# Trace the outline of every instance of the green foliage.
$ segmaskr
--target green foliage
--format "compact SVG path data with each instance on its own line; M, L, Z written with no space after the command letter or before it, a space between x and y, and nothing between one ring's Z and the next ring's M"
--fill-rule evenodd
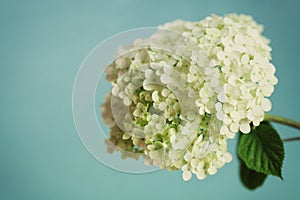
M260 173L257 172L248 168L242 160L240 160L240 176L241 180L245 187L252 190L255 189L263 184L267 176L266 174Z
M243 183L246 187L250 189L254 189L262 185L267 175L272 175L277 176L282 179L282 167L284 156L284 148L283 143L279 135L275 129L271 125L267 123L263 123L257 127L253 127L251 132L248 134L241 134L239 139L238 150L238 155L241 160L240 173L241 179Z

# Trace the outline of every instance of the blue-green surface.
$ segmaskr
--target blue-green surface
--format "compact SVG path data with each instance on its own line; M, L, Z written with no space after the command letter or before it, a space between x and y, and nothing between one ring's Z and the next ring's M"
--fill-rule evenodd
M111 35L132 28L158 25L179 18L190 20L199 20L212 13L221 14L234 12L250 14L260 23L265 24L265 35L271 39L273 50L273 61L277 68L277 75L280 81L272 98L273 106L272 113L290 117L300 121L299 105L300 43L300 3L296 0L240 0L150 1L126 0L109 1L0 1L0 61L1 71L0 76L1 102L0 151L0 200L16 199L25 200L41 199L45 200L86 199L211 199L300 199L299 179L300 159L300 142L285 143L286 153L283 172L284 182L274 177L269 177L264 186L253 192L247 190L241 185L238 175L238 164L235 156L234 161L223 168L214 176L209 177L203 181L193 180L189 182L182 182L180 173L163 171L138 175L122 173L103 166L86 151L77 135L72 115L72 88L77 70L85 57L94 46ZM276 125L284 138L299 134L296 130ZM230 143L230 151L235 153L236 139Z

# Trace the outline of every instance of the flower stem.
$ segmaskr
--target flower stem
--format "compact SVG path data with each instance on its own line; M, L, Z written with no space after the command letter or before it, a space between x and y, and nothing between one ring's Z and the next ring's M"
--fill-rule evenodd
M284 142L295 141L300 140L300 137L294 137L292 138L287 138L281 140Z
M278 116L269 114L265 114L264 119L266 121L275 122L290 126L295 128L300 129L300 122L295 121L290 119Z

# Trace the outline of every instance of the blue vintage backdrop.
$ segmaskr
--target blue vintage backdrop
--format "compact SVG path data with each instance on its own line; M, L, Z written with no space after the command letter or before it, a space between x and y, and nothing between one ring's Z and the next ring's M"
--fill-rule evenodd
M15 199L29 200L38 199L48 200L83 199L249 199L300 199L299 181L300 155L300 143L294 142L285 144L286 154L283 173L284 181L269 176L263 187L251 193L241 185L238 175L238 163L234 155L234 161L223 168L215 176L211 176L204 181L193 180L187 183L182 181L180 173L163 171L139 175L128 174L115 171L102 165L85 150L77 135L72 116L72 88L77 70L85 57L94 46L113 34L133 28L158 25L176 19L199 20L212 13L221 14L235 12L253 15L256 20L265 25L265 35L272 40L273 54L273 61L277 68L277 75L280 81L272 98L274 113L300 120L299 92L300 56L299 52L300 42L299 38L300 32L300 3L296 0L214 0L175 1L153 0L67 1L53 0L49 1L0 1L0 87L1 91L0 104L1 110L0 125L0 199L6 200ZM299 134L297 131L281 126L277 126L283 138ZM230 142L230 150L234 153L236 149L236 140Z

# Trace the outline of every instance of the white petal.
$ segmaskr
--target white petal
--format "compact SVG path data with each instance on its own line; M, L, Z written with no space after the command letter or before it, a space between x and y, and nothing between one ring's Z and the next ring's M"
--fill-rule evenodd
M196 168L199 162L200 161L196 159L192 159L191 162L191 164L192 168Z
M230 130L235 133L238 132L238 128L239 128L238 124L234 123L233 122L230 126Z
M219 51L218 53L217 51L217 58L220 60L224 60L225 56L224 52L223 51Z
M158 91L154 91L152 94L152 98L154 102L158 102L159 100Z
M193 174L189 171L185 171L182 173L182 177L184 181L187 181L191 179L192 175Z
M266 84L262 89L263 94L268 97L272 94L274 90L274 86L270 84Z
M167 84L171 82L172 81L171 77L167 74L163 74L160 78L161 82L165 84Z
M241 123L240 127L240 131L243 133L249 133L251 130L249 123Z
M214 166L210 166L208 169L208 173L211 175L213 175L217 173L217 168Z
M216 115L219 120L223 121L224 119L224 112L222 111L217 111L217 115Z
M206 174L205 174L204 170L200 170L202 171L198 171L196 175L199 180L202 180L206 178Z
M248 54L244 54L241 59L242 64L248 64L249 60L249 55Z
M235 136L235 132L228 132L226 136L231 139L233 139Z
M218 100L223 103L226 102L226 95L224 91L221 91L218 95Z
M146 69L145 72L145 77L148 79L152 76L153 72L151 69Z
M254 106L252 110L252 114L255 116L260 116L264 114L264 113L261 107L259 106Z
M223 135L227 135L227 134L229 131L227 126L223 125L220 130L220 134Z
M270 100L265 98L261 101L261 106L264 111L267 112L271 110L272 105Z
M215 104L215 107L217 111L220 111L222 108L222 104L219 102Z
M232 161L232 155L228 152L226 152L223 157L224 157L225 162L228 163Z
M255 126L259 126L260 124L260 120L255 119L254 121L253 119L253 125Z

